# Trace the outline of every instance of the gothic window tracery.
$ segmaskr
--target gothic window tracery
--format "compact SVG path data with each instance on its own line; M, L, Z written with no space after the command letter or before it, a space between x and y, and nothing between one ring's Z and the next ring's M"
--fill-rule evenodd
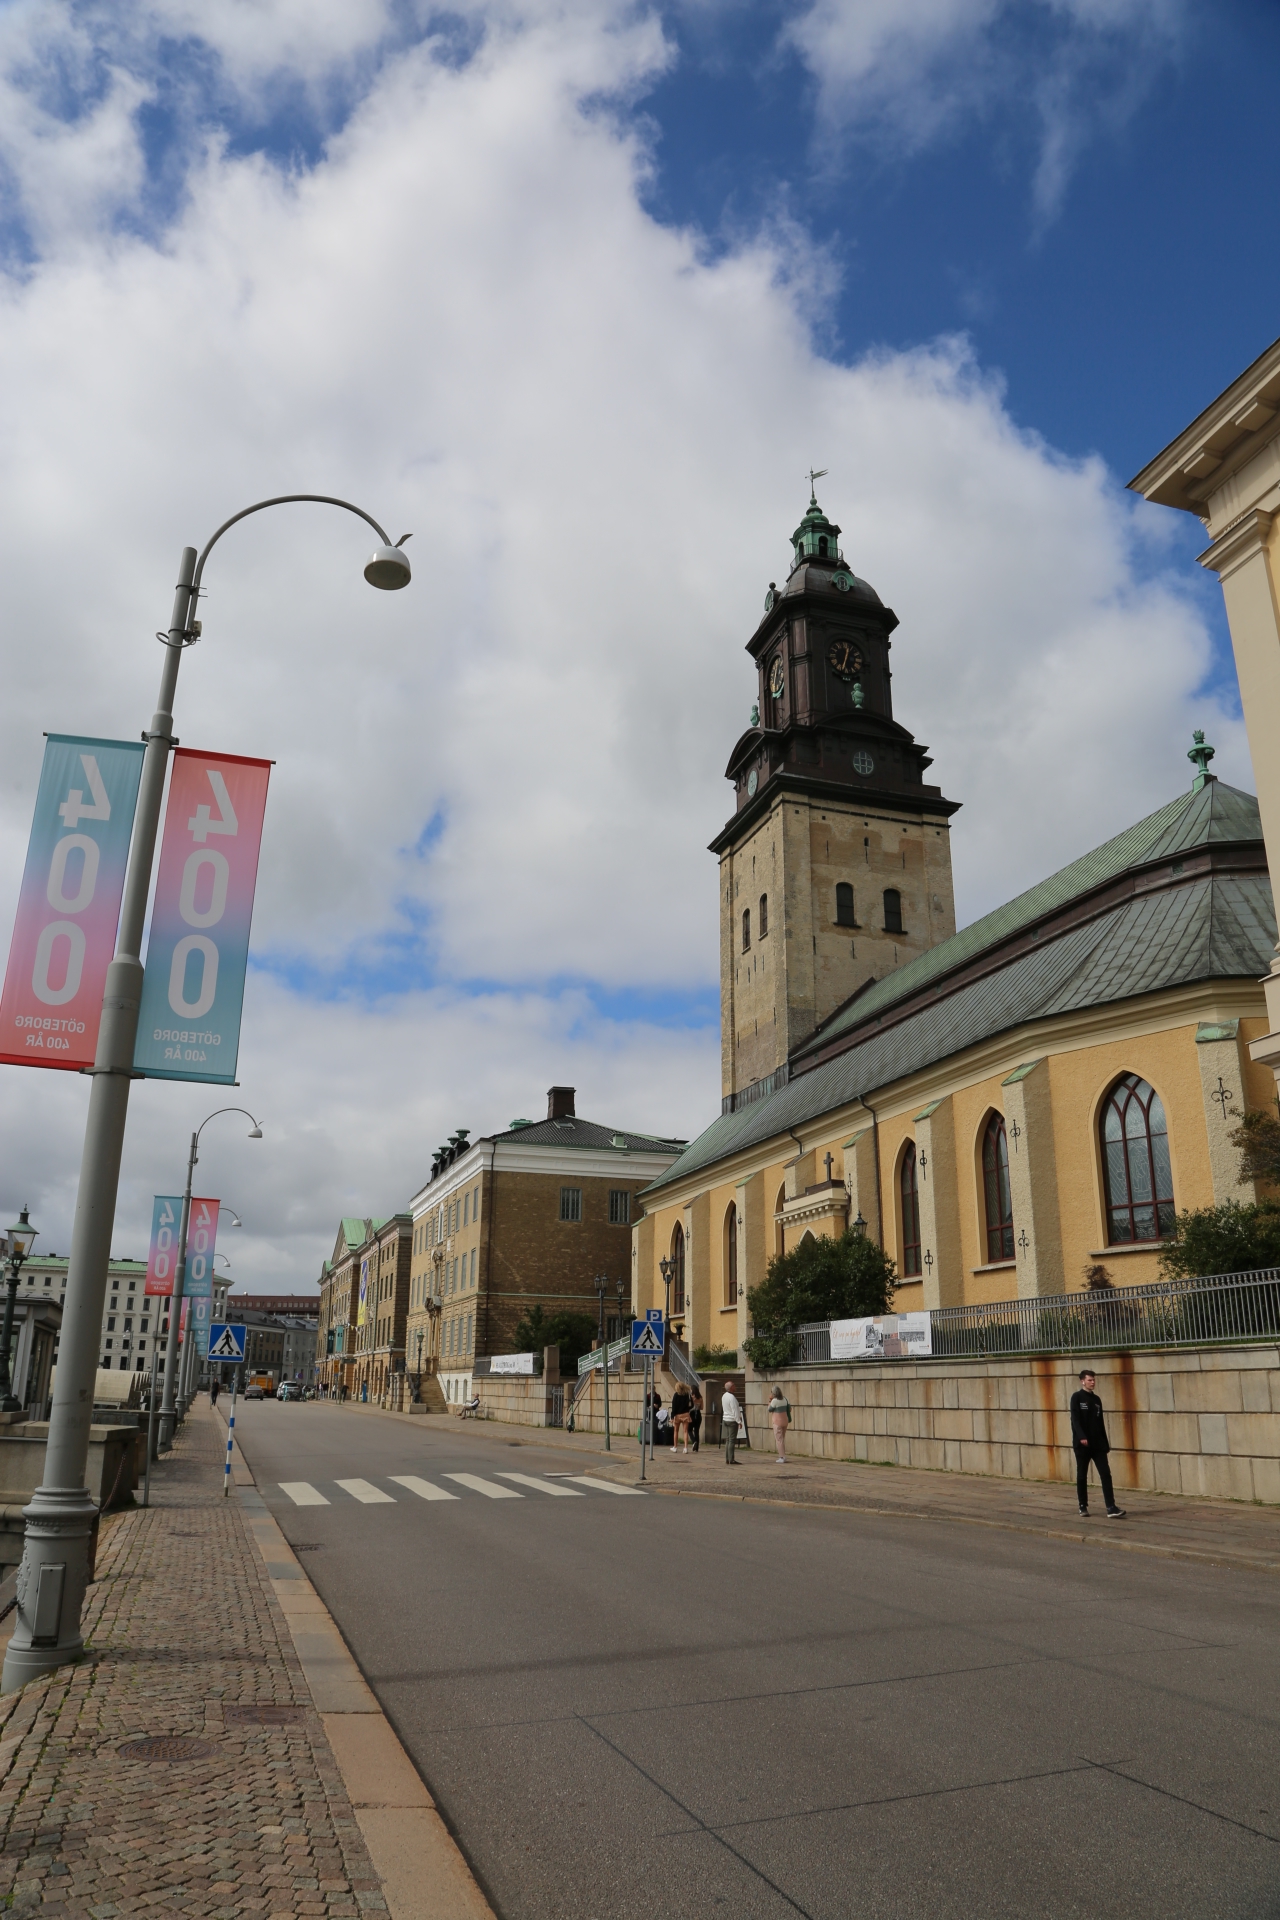
M1100 1128L1107 1208L1108 1245L1160 1240L1174 1230L1175 1210L1167 1122L1161 1098L1145 1080L1130 1072L1116 1082L1103 1105Z
M920 1277L922 1271L917 1156L914 1143L910 1143L904 1154L899 1175L902 1230L902 1272L904 1278Z
M985 1218L988 1262L1008 1261L1014 1257L1014 1240L1006 1129L1002 1115L992 1113L984 1133L982 1153Z

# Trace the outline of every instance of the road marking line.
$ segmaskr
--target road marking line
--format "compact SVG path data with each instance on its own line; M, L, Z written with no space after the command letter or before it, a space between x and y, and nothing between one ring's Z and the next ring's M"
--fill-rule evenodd
M444 1476L457 1482L492 1499L523 1498L514 1489L500 1486L477 1475L465 1473L449 1473Z
M280 1490L286 1494L297 1507L329 1505L330 1501L308 1482L294 1482L292 1483L279 1483Z
M394 1484L398 1484L426 1501L457 1501L458 1496L419 1477L409 1476L388 1476Z
M395 1504L394 1498L363 1479L338 1480L336 1484L358 1501L367 1504L381 1503Z
M572 1476L578 1484L619 1495L635 1495L639 1497L645 1497L642 1489L609 1482L586 1475Z
M556 1497L583 1497L576 1489L550 1484L543 1480L524 1474L499 1470L499 1478L508 1479L538 1491Z

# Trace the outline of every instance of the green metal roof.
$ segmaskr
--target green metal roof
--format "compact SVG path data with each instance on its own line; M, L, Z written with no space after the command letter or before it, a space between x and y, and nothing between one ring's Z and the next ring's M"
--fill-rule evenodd
M966 927L949 940L901 966L862 992L807 1044L826 1046L832 1039L888 1008L1082 895L1129 870L1210 844L1262 842L1262 829L1255 797L1211 779L1198 791L1189 791L1102 845Z
M935 999L808 1072L795 1072L787 1085L736 1112L721 1115L645 1192L655 1192L706 1166L806 1123L902 1079L1005 1031L1044 1018L1212 979L1257 979L1268 971L1276 941L1276 915L1266 874L1209 874L1119 902L1109 910L1009 959L1008 963ZM882 1011L1130 867L1139 867L1207 844L1261 841L1257 804L1250 795L1211 782L1177 800L866 991L821 1034L822 1042Z

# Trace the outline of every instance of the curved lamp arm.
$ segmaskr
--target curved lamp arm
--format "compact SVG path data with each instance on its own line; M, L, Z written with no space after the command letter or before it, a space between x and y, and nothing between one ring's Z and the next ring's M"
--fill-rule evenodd
M337 497L301 494L286 496L279 496L264 500L242 510L223 523L210 538L198 557L192 584L198 592L205 562L213 546L230 527L246 517L277 504L304 503L330 504L351 512L361 518L375 530L386 547L393 544L384 530L370 515L351 503Z

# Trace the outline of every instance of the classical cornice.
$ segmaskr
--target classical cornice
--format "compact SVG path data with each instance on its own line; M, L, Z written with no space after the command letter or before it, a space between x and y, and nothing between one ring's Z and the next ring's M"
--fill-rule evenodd
M1208 570L1216 572L1224 581L1241 567L1265 551L1276 514L1264 508L1254 507L1233 522L1217 537L1209 548L1197 556L1197 562Z
M1280 411L1280 339L1273 344L1128 483L1129 489L1150 500L1207 518L1206 502L1232 472L1237 471L1277 436L1276 414Z

